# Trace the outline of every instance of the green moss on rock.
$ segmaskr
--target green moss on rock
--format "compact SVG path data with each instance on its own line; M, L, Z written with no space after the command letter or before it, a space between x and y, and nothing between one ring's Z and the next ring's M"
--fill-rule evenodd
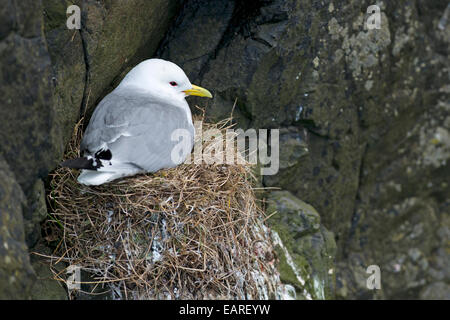
M334 297L334 258L336 249L333 234L325 229L321 224L319 215L313 207L297 198L287 191L274 191L269 194L266 213L272 217L268 221L269 225L273 232L274 241L279 260L279 268L281 280L294 286L300 299L328 299Z

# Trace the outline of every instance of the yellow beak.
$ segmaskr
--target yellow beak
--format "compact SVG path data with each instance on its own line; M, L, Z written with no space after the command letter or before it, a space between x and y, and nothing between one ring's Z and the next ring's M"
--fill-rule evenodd
M212 98L212 94L207 90L201 87L194 85L192 85L192 89L186 90L183 92L187 95L205 97Z

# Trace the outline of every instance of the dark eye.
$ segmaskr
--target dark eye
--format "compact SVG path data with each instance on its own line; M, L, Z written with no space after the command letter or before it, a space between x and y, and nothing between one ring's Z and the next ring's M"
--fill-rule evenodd
M177 86L177 82L172 81L171 83L170 81L170 85L173 86Z

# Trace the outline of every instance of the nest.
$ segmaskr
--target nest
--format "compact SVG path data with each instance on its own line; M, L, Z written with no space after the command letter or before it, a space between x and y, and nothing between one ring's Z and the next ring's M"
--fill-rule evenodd
M48 196L51 211L46 226L56 244L53 254L49 257L53 266L61 262L78 267L90 274L95 286L110 292L112 298L121 299L273 299L280 296L279 276L274 264L275 257L270 238L270 231L264 225L264 215L258 204L252 184L252 166L247 163L230 165L222 164L183 164L177 167L152 174L138 175L95 187L82 186L76 180L79 171L60 167L52 174ZM82 129L77 125L65 156L66 159L78 156ZM216 124L203 124L203 129L217 129L223 132L231 127L231 118ZM213 146L218 140L202 141L204 150ZM64 282L64 272L55 272L55 278ZM71 297L77 297L72 291Z

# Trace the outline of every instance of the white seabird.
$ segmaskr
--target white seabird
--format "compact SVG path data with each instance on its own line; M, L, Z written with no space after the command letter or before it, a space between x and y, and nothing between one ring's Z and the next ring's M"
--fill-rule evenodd
M142 62L132 69L115 89L102 100L96 108L85 131L80 147L83 157L65 161L61 165L66 167L82 169L77 181L86 185L100 185L124 177L146 172L155 172L161 169L174 167L183 162L192 149L194 138L194 129L191 112L188 104L185 100L186 96L193 95L212 98L212 94L208 90L191 84L183 70L174 63L159 59L150 59ZM175 157L173 152L183 138L184 148L180 149L181 153ZM182 135L173 135L178 129L188 134Z

